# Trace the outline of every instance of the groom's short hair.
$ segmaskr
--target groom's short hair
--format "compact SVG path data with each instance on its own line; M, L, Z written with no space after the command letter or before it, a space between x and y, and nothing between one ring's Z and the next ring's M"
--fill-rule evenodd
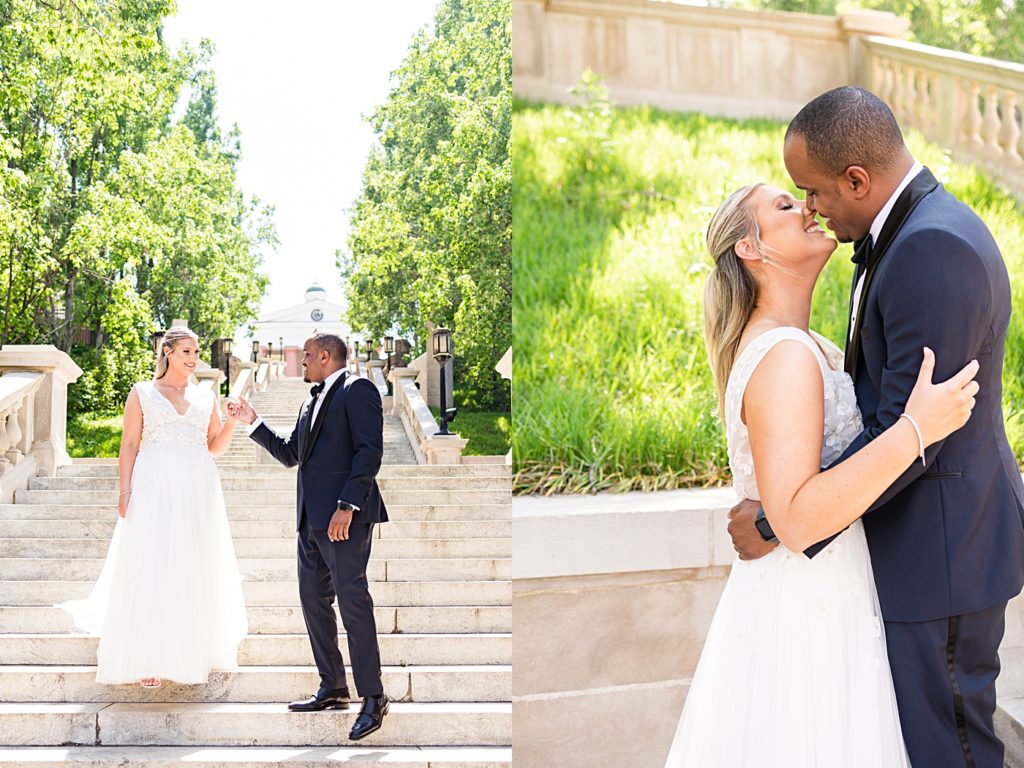
M311 338L315 346L318 351L328 351L332 360L335 360L343 364L347 361L347 348L345 342L338 336L334 334L322 332L316 332Z
M840 176L849 166L856 165L870 171L884 171L894 166L901 156L905 146L900 128L890 108L876 95L862 88L851 86L843 86L819 95L804 106L790 123L785 138L787 143L794 134L805 138L809 160L822 172L832 176Z

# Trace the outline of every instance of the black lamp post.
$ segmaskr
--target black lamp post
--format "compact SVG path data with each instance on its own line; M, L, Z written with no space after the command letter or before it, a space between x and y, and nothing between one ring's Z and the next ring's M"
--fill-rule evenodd
M166 332L165 330L157 330L152 335L152 339L155 353L159 356L159 350Z
M387 358L387 371L390 375L391 365L391 357L395 350L395 339L391 336L386 336L384 339L384 348ZM392 395L392 383L388 374L387 381L387 391L388 395Z
M355 350L355 354L356 374L358 374L359 370L359 356L360 352L359 351L360 343L357 339L354 343Z
M252 345L252 362L255 363L258 361L258 356L259 352L260 344L258 340L253 340Z
M285 359L285 349L283 339L283 337L279 337L280 356L282 363Z
M226 380L225 381L225 395L230 394L230 365L233 343L233 339L229 338L221 338L221 345L224 356Z
M268 341L268 356L267 354L268 361L272 361L273 360L273 356L272 352L273 344L271 340L269 343Z
M452 338L450 329L444 328L437 328L432 335L432 356L440 365L440 410L441 426L438 435L450 435L447 426L449 420L455 418L456 409L447 407L445 383L445 365L448 359L452 357Z

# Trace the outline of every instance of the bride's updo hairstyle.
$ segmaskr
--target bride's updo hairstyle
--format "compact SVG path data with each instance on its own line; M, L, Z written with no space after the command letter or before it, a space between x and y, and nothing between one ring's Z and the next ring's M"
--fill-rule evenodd
M758 291L756 282L736 252L737 242L749 236L759 250L763 250L754 209L748 203L751 194L763 184L747 185L732 193L719 207L710 221L706 235L706 246L714 261L714 266L707 280L704 297L705 341L711 367L718 393L720 411L724 417L724 403L726 386L734 363L742 334L757 303Z
M177 343L185 339L192 339L198 344L199 340L197 335L193 331L186 327L182 326L174 326L166 331L158 351L156 364L155 379L159 380L167 373L168 367L167 353L173 350Z

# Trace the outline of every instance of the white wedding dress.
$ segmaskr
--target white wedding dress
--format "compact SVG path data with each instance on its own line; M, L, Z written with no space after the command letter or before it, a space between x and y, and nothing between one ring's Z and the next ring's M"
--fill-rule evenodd
M137 683L141 678L154 677L186 684L206 683L211 669L236 669L237 644L247 635L247 617L219 474L207 445L207 430L217 395L208 389L190 385L184 393L189 406L183 415L148 381L135 386L143 411L143 433L132 476L132 493L125 519L118 518L101 575L88 598L62 605L72 614L78 627L99 637L97 683Z
M870 560L862 523L858 520L811 560L780 545L771 554L754 561L735 561L711 625L666 764L667 768L901 768L909 765L902 738ZM730 376L725 397L727 443L735 490L740 498L760 499L747 431L740 418L744 390L754 369L773 345L792 338L806 344L818 358L824 379L825 423L822 466L832 463L863 429L851 378L843 370L843 354L830 341L795 328L776 328L757 337L739 354Z

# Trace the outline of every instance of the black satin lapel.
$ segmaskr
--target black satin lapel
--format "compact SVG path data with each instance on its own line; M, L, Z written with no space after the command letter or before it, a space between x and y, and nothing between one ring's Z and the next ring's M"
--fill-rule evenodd
M867 268L857 310L857 321L848 345L845 369L854 378L859 358L864 305L875 273L895 237L918 204L940 184L926 166L919 172L898 197L879 234L878 240L874 246L871 262Z
M312 400L309 400L305 405L297 427L299 431L299 438L300 442L299 447L300 464L304 463L309 445L309 421L311 413L311 406Z
M346 376L342 376L327 392L322 395L323 401L317 414L317 417L312 426L307 443L303 450L303 462L308 458L316 441L326 417L327 411L337 391L343 388Z

